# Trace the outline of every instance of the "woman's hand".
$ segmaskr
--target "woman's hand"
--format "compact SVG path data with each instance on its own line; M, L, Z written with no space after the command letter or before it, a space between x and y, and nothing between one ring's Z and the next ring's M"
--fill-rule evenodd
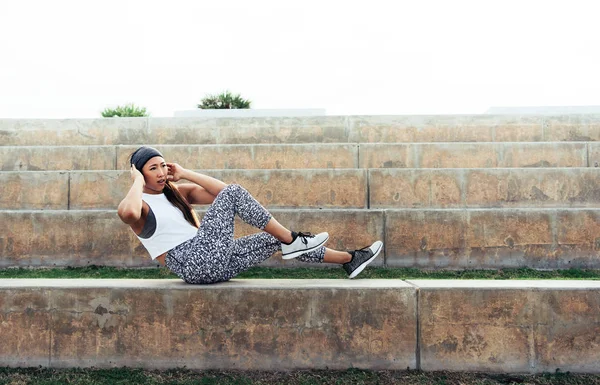
M186 170L183 167L176 163L167 163L168 171L167 179L170 181L176 182L180 180L181 179L185 179L184 175Z
M133 181L134 183L137 179L141 179L142 182L145 187L145 180L143 175L132 163L131 167L130 174Z

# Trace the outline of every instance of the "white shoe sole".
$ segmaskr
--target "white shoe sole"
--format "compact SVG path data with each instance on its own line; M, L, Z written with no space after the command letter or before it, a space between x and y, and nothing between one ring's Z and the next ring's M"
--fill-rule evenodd
M370 259L366 261L362 264L355 270L349 275L349 279L351 279L355 277L362 272L364 268L376 258L382 249L383 245L383 242L379 241L377 241L369 247L374 254Z
M288 254L282 254L282 259L286 260L291 259L293 259L303 254L307 253L316 249L320 247L325 244L328 240L330 235L326 235L328 236L319 244L308 249L305 249L292 252Z

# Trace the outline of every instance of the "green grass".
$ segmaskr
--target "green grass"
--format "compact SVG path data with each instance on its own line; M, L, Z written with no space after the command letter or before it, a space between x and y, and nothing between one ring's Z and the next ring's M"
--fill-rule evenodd
M557 279L579 279L600 280L600 270L573 269L542 271L526 268L494 270L462 270L458 271L446 270L432 271L409 268L369 268L362 272L359 278L408 279ZM133 269L93 266L76 268L72 267L47 269L36 269L16 268L0 269L0 278L101 278L172 279L177 277L165 268L155 268ZM341 268L282 268L254 267L238 276L237 278L277 278L300 279L345 279L347 276Z
M416 385L449 385L453 384L472 385L519 384L538 385L600 385L600 376L563 373L555 374L523 375L443 372L400 371L369 371L354 369L342 371L319 370L282 372L234 371L195 371L180 369L161 371L124 368L108 369L53 369L31 368L26 369L0 368L0 385L19 385L23 384L40 385L86 385L90 384L99 385L131 384L136 385L174 384L199 385L262 385L280 384L301 385L317 384L364 385L376 384L381 385L395 384Z

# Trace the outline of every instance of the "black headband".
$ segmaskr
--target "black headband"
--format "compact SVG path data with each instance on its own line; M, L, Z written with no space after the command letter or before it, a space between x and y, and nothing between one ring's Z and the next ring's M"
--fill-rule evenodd
M141 171L144 165L152 158L157 156L164 157L159 151L154 148L150 147L145 147L140 147L140 148L134 152L131 158L131 164L136 166L137 170Z

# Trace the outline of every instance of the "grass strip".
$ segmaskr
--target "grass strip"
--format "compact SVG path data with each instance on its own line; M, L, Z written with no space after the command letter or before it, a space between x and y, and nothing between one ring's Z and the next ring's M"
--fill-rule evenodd
M0 368L0 385L17 384L46 385L61 385L65 384L76 385L133 384L156 385L160 384L203 385L254 385L281 384L298 385L321 384L386 385L390 384L421 385L448 385L452 384L473 385L521 384L536 385L600 385L600 375L593 375L562 373L530 375L495 374L448 372L397 371L374 371L351 369L342 371L320 370L281 372L241 371L195 371L183 369L177 369L161 371L125 368L105 369L92 369Z
M528 279L573 279L600 280L600 270L592 269L538 270L527 268L522 268L491 270L438 270L434 271L410 268L387 268L375 267L367 269L361 273L360 278L400 279L486 279L505 280ZM98 266L89 266L87 267L45 268L14 268L0 269L0 278L88 278L171 279L178 278L166 268L121 268ZM254 267L239 275L238 278L252 278L273 279L277 278L290 279L346 279L347 275L341 268L290 268Z

